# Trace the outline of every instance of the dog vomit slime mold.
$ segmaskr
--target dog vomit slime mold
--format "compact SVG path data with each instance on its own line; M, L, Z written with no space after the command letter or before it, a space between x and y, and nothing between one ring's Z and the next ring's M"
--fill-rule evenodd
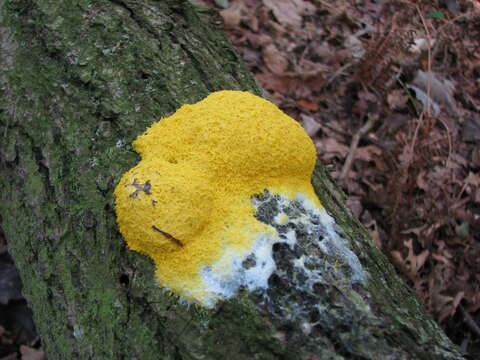
M150 256L156 264L156 276L160 284L188 301L211 307L219 300L234 296L240 286L251 290L268 287L268 277L276 269L271 254L272 245L280 240L274 227L262 223L255 218L256 207L252 197L267 191L285 198L299 201L320 212L322 208L310 182L316 159L315 147L300 125L270 102L247 92L235 91L218 91L194 105L185 105L172 115L154 124L134 141L134 148L143 158L138 164L123 175L115 190L117 220L120 230L130 249ZM280 215L279 222L288 221L287 215ZM246 266L252 255L255 260Z

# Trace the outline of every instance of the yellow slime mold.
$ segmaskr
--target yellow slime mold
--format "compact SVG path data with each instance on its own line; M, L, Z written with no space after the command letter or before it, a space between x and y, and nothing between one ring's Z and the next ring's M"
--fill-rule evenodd
M160 284L188 300L207 305L214 303L220 297L210 293L201 272L215 264L221 278L232 276L228 253L241 258L247 256L256 237L262 233L275 233L274 229L254 219L255 210L251 198L267 189L293 199L300 192L316 205L320 206L310 182L316 158L315 146L300 125L270 102L247 92L235 91L218 91L194 105L184 105L176 113L155 123L134 141L134 148L142 157L140 163L124 174L115 190L117 219L120 230L130 249L149 255L156 263L156 276Z

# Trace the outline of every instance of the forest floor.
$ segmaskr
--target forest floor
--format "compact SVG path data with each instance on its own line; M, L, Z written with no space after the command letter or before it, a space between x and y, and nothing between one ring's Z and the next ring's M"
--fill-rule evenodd
M195 0L213 9L214 21L222 26L269 97L283 110L301 123L315 142L319 156L348 195L348 205L369 230L375 242L395 265L398 272L415 290L431 314L469 359L480 359L480 0L399 0ZM0 354L8 354L0 359L44 360L27 305L20 294L20 281L6 250L4 239L0 232L0 309L4 327L0 326Z
M436 0L432 1L330 0L249 0L213 1L201 0L203 4L215 8L228 35L261 85L278 106L301 123L314 141L319 155L348 195L348 205L369 230L375 242L395 265L398 272L415 290L431 314L463 352L473 359L480 359L480 1Z

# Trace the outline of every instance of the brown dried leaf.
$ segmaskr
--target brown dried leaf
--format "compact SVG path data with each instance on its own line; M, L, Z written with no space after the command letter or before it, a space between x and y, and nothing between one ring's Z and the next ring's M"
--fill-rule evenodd
M289 25L295 28L300 27L302 20L301 16L291 1L287 0L264 0L264 4L270 9L271 9L275 17L279 23Z
M452 266L453 268L453 265L449 259L443 255L438 254L434 253L432 253L432 257L433 259L438 261L448 266Z
M291 26L293 28L300 28L302 21L302 15L316 11L314 5L302 0L263 0L264 4L270 9L271 9L275 17L279 23Z
M46 358L45 354L43 350L38 350L21 344L20 348L20 352L22 355L21 359L24 360L45 360Z
M265 63L269 70L276 74L280 74L284 73L287 69L288 65L288 60L284 57L283 53L279 51L275 44L271 43L262 49L262 53L263 59Z
M414 227L401 231L401 234L414 234L420 237L421 233L426 229L428 225L426 224L416 227Z
M329 139L324 139L320 144L323 153L334 153L339 154L342 156L340 157L345 157L349 151L349 147L333 138L327 138Z
M364 99L360 99L356 101L352 108L352 112L360 117L364 117L363 116L366 112L368 108L368 103Z
M478 174L476 174L470 171L468 175L465 180L466 183L470 185L476 186L480 186L480 175Z
M241 2L234 2L229 8L219 11L219 12L222 17L224 21L225 27L230 28L238 28L239 25L242 18L242 11L244 8L244 4Z
M406 263L400 251L395 250L390 252L390 255L393 261L401 268L407 269L406 268L405 263Z
M369 162L374 160L382 154L382 150L378 147L374 145L367 145L369 146L365 146L357 148L355 154L355 159Z
M3 360L17 360L17 354L15 353L8 355L0 359Z
M390 130L394 131L398 129L402 126L406 124L410 119L411 118L403 114L398 113L394 113L389 115L388 115L386 119L385 118L385 123L388 127Z
M430 189L430 185L427 179L426 180L427 175L426 171L423 171L423 170L419 172L417 176L416 183L419 188L425 191L427 191Z
M395 89L388 94L387 99L388 104L390 108L390 109L395 110L401 109L401 108L405 107L409 99L404 90L402 89Z
M264 88L287 95L288 94L293 95L294 93L296 97L305 98L310 97L313 91L317 91L321 89L325 81L322 71L313 71L311 72L301 74L297 73L285 73L281 75L267 74L259 74L256 76Z
M451 315L453 315L459 305L461 301L465 296L465 291L459 291L455 296L452 302L453 311Z
M348 173L347 177L343 180L346 186L347 192L348 193L354 195L356 195L362 197L366 197L366 192L363 186L358 182L359 176L357 172L350 170ZM340 172L338 175L334 176L333 175L335 173L331 173L335 180L340 178ZM369 212L365 210L364 215L365 215Z
M406 260L406 265L412 277L415 277L420 269L425 263L426 260L430 254L430 251L424 249L419 255L415 255L413 248L413 243L412 239L404 241L404 245L408 248L408 254Z
M374 242L380 250L383 247L382 242L380 236L379 228L377 222L374 220L373 220L369 223L365 224Z
M474 313L480 310L480 292L478 292L469 297L468 299L469 305L467 309L467 312L472 313Z
M298 105L303 108L310 111L318 111L319 107L319 105L317 101L313 101L305 99L301 99L297 101L297 103Z
M361 198L357 196L349 196L346 201L347 206L358 219L363 211L363 206L361 200ZM365 224L366 228L373 224ZM372 222L376 222L373 219ZM377 224L375 223L374 227Z
M451 306L453 299L451 296L445 296L438 293L433 296L432 295L433 305L434 309L438 311L439 312L438 316L438 320L440 323L442 322L451 315L452 311L452 306Z

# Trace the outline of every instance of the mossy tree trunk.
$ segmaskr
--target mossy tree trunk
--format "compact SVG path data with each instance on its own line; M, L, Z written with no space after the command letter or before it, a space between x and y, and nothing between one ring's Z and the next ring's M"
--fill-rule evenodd
M316 266L330 270L314 288L302 290L296 277L276 275L267 295L243 293L211 310L182 304L174 297L167 296L155 282L153 263L146 257L128 250L117 230L113 208L113 189L122 174L139 160L129 144L150 124L186 103L194 103L213 91L223 89L238 89L262 93L239 57L208 15L186 1L80 0L0 0L0 208L1 224L24 283L24 294L32 308L37 326L50 359L431 359L462 359L461 355L425 312L415 296L396 275L392 267L372 243L366 231L344 206L343 195L319 163L312 180L316 190L327 211L336 219L338 231L357 255L368 280L352 284L351 273L336 266L336 253L320 254L312 259ZM284 250L275 256L279 266L289 267L288 257L301 258ZM258 218L267 223L275 208L273 197ZM304 234L305 248L297 251L318 251L310 248L308 234Z

